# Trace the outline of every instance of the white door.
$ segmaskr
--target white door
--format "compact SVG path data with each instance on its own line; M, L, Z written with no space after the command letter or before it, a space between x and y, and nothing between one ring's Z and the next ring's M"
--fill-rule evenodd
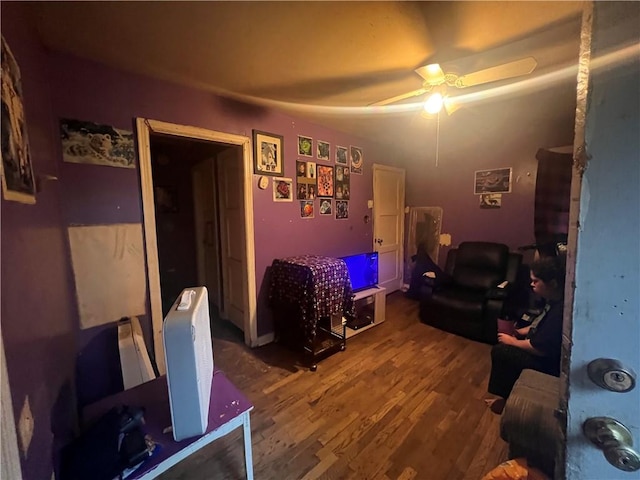
M211 306L217 306L218 312L222 303L221 289L219 234L218 222L216 212L216 196L217 198L215 175L213 166L214 160L208 159L199 163L192 168L195 225L198 284L206 286L208 290L208 297Z
M403 283L403 260L405 171L397 168L373 164L373 222L374 250L379 252L379 285L387 289L387 293L399 290Z
M244 332L245 303L247 281L245 277L246 265L246 236L245 231L242 150L237 147L231 147L221 152L217 157L220 217L221 255L223 285L223 301L221 316L229 320Z
M586 126L578 115L576 126L576 146L586 145L586 156L578 155L578 166L586 168L580 186L579 168L574 177L573 199L579 195L579 216L577 202L572 203L569 254L574 254L576 259L572 327L567 334L572 341L567 392L568 406L566 479L570 480L595 479L639 479L640 471L623 471L633 464L630 456L617 456L623 469L616 468L607 461L603 452L583 436L583 423L591 417L607 417L615 419L630 430L635 452L640 452L640 386L637 379L634 389L626 393L615 393L596 386L588 377L587 365L596 358L615 359L640 374L640 175L640 88L640 55L639 39L640 9L637 2L593 2L593 33L586 38L592 41L590 72L588 90L583 75L579 75L578 91L587 95L586 106L579 95L578 113L586 111ZM636 45L631 59L604 68L594 69L595 60L604 52L616 52L617 59L621 59L621 45ZM623 377L612 376L608 380L618 383Z

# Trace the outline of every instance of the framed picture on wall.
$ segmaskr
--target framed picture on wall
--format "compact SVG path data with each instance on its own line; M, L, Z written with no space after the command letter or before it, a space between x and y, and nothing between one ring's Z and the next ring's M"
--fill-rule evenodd
M36 204L36 188L27 134L25 111L23 104L20 69L8 45L2 36L2 79L1 94L2 116L2 146L0 166L0 174L4 199L29 204Z
M298 155L300 156L313 157L313 139L310 137L298 135Z
M336 163L342 165L347 165L348 163L348 155L347 148L342 146L336 146Z
M293 182L291 178L275 178L273 181L273 202L293 202Z
M327 142L318 140L317 143L317 157L319 160L328 161L330 160L330 144Z
M503 168L475 171L474 194L479 195L490 193L510 193L512 184L512 168L508 167Z
M257 130L253 130L254 156L254 174L280 176L284 176L284 143L283 136Z

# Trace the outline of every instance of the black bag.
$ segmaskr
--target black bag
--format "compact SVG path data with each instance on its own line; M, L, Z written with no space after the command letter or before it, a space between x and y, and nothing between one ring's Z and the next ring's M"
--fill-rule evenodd
M140 408L133 408L126 406L112 408L77 438L62 450L61 480L110 480L120 477L125 470L138 464L150 455L142 426L144 422L143 417L144 410Z

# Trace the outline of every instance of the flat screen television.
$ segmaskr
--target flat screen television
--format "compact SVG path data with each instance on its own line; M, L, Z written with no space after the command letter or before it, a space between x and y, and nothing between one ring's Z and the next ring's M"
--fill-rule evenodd
M359 254L340 257L346 263L354 293L355 292L363 290L376 286L378 282L378 252L368 252Z

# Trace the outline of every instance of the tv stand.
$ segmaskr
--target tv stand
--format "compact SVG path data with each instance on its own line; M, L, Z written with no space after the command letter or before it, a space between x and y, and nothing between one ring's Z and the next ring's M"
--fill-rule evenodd
M354 297L356 316L352 321L346 321L346 338L349 338L373 327L385 321L386 291L384 287L375 286L355 293Z

